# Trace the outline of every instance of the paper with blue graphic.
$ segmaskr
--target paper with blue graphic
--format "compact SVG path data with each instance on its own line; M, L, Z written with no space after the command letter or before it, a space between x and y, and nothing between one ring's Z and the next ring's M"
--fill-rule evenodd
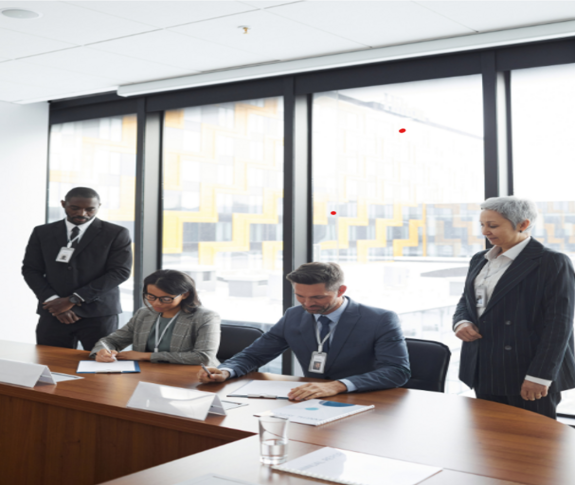
M367 406L350 404L323 400L314 399L302 402L277 409L273 411L273 416L287 418L292 422L317 426L373 409L373 405Z

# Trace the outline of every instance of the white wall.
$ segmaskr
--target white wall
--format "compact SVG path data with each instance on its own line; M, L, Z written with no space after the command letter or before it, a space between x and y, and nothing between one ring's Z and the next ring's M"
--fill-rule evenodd
M35 328L38 318L35 312L37 300L22 278L21 267L26 244L33 228L45 223L47 162L48 154L48 119L49 107L48 103L21 105L0 102L0 297L2 312L0 320L0 339L6 340L35 343Z

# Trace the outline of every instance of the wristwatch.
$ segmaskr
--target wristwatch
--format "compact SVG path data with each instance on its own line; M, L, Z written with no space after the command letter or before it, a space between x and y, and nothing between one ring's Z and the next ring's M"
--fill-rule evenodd
M75 305L80 306L81 306L82 301L78 296L74 295L73 295L69 297L69 301Z

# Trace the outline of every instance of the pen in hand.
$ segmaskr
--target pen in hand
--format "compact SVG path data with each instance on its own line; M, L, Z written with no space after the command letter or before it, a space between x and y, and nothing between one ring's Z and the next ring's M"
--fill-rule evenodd
M200 364L203 370L207 373L208 377L212 378L212 374L202 362L201 364Z
M114 354L112 354L112 352L104 342L102 342L102 346L103 346L105 350L107 350L110 354L113 360L115 361L117 360Z

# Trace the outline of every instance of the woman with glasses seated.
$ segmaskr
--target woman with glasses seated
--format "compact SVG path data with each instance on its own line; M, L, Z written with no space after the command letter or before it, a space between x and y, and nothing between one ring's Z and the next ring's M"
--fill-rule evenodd
M216 355L220 342L220 318L217 313L202 307L192 278L186 274L175 270L159 270L145 278L143 294L145 306L139 309L125 326L98 341L89 356L100 362L111 362L115 360L136 360L194 365L204 364L214 366L219 364ZM134 350L121 352L121 350L132 344Z

